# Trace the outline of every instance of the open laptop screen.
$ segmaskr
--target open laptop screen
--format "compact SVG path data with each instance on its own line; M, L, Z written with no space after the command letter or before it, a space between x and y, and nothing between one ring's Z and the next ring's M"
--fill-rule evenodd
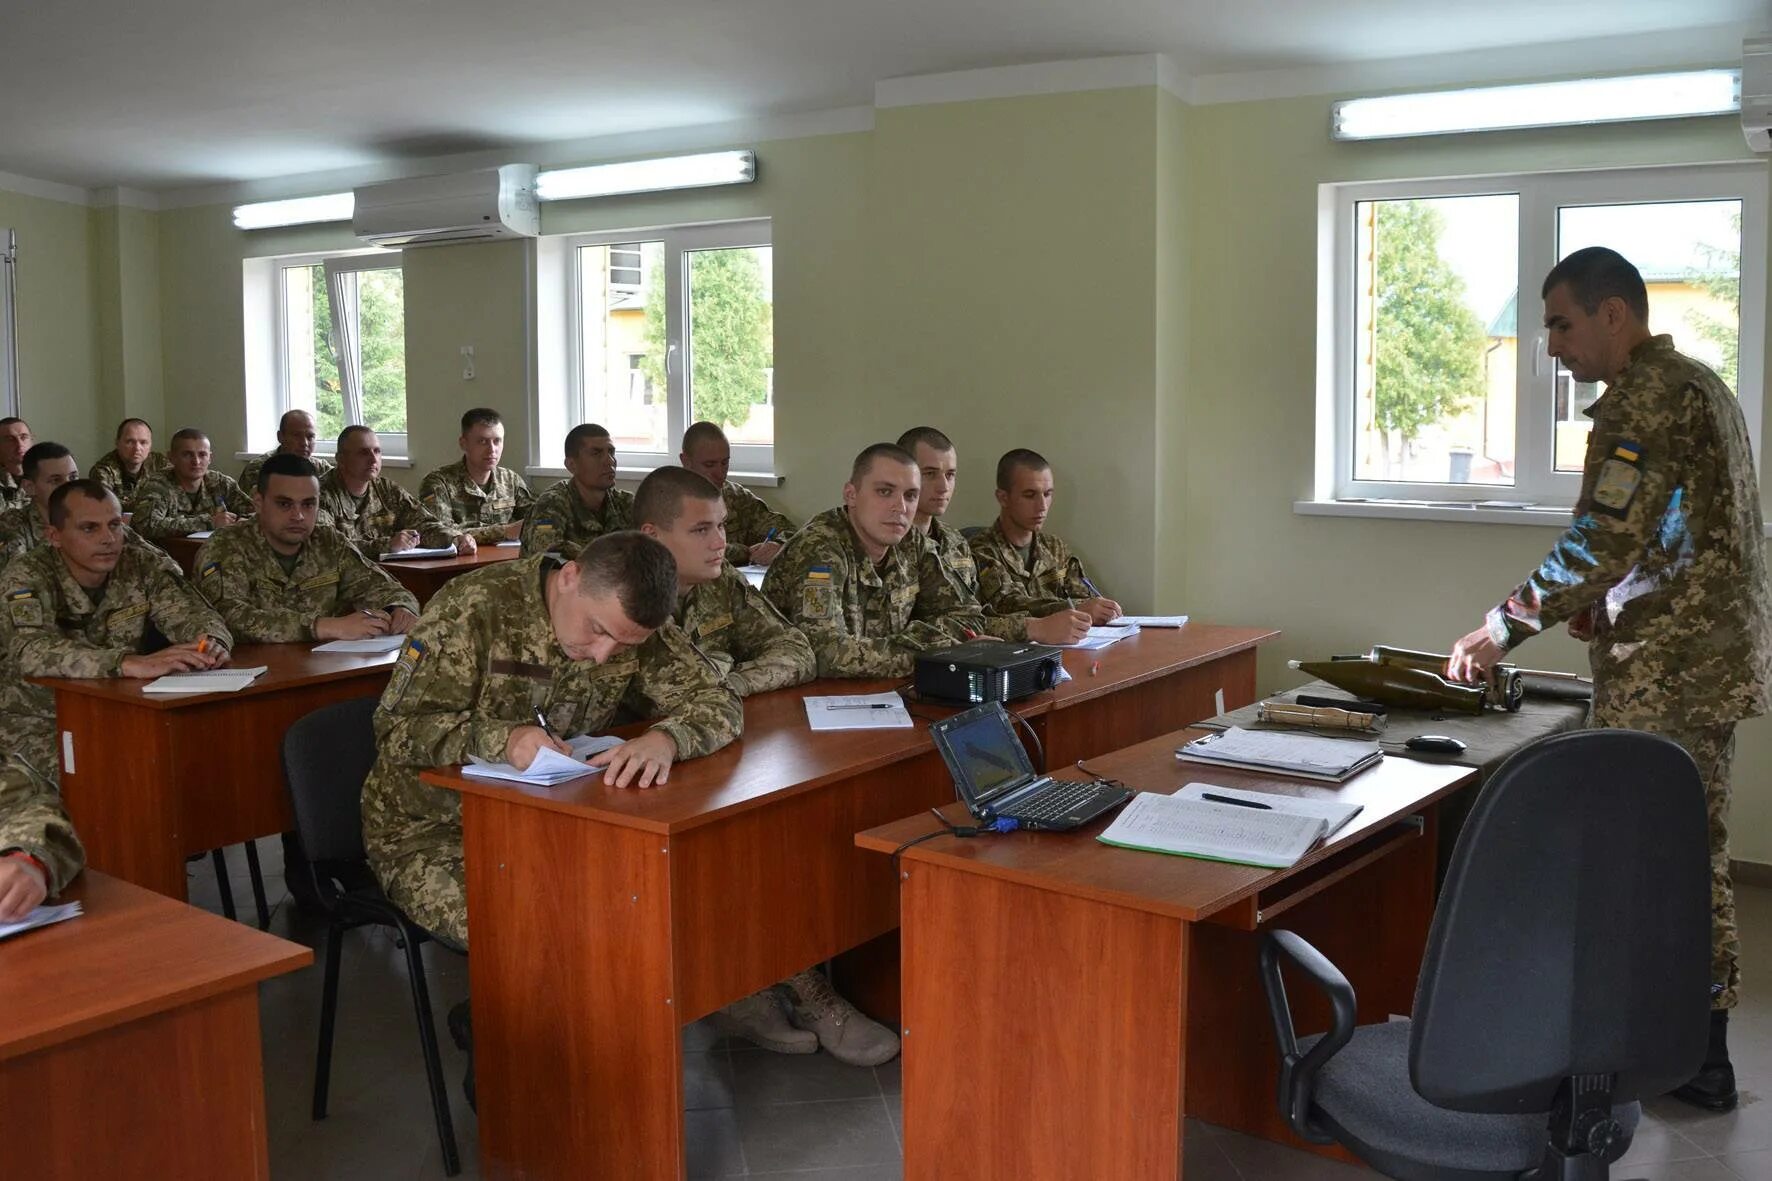
M993 702L950 719L942 725L940 745L961 788L975 801L987 800L1009 785L1032 775L1032 768L1025 751L1011 729L1009 719L1000 704Z

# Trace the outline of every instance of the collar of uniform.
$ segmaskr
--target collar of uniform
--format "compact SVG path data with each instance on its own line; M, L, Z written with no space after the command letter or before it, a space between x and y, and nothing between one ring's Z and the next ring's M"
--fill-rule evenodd
M304 543L296 556L296 561L291 573L285 575L280 561L281 555L271 547L258 522L253 520L226 527L224 531L237 529L248 532L247 545L255 550L263 568L285 583L297 583L307 576L304 566L312 550L312 534Z
M881 571L868 553L853 524L847 506L833 510L839 516L855 561L856 568L859 572L859 581L865 585L877 587L885 585ZM882 559L882 563L894 561L898 546L889 547Z
M91 616L96 610L87 590L75 578L60 550L47 548L38 552L44 553L53 566L59 592L70 613L77 616ZM124 569L125 563L133 561L131 547L124 546L117 563L105 583L106 588Z
M1615 380L1606 386L1599 397L1582 412L1591 419L1596 419L1615 391L1627 392L1635 386L1634 372L1639 365L1676 353L1671 334L1661 334L1647 338L1633 347L1626 367Z
M476 483L463 455L448 470L459 477L459 484L467 494L483 498L488 497L497 489L499 466L495 465L489 473L485 484Z

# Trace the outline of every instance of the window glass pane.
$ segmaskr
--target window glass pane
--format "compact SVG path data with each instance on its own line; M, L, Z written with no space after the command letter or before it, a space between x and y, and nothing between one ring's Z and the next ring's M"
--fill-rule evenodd
M323 266L318 264L282 268L282 277L285 314L286 384L289 408L308 409L315 414L317 435L321 438L336 438L344 426L342 387L333 350L332 320Z
M733 445L773 446L773 332L772 247L765 246L688 251L690 368L688 417L691 421L710 420L723 426Z
M379 433L407 431L406 378L405 374L403 272L399 267L358 271L356 287L358 307L364 424Z
M619 450L668 452L668 410L665 373L666 303L663 242L656 241L608 246L584 246L577 249L577 287L581 304L580 371L584 419L608 428Z
M1517 327L1518 196L1504 194L1356 202L1353 478L1366 481L1508 485L1514 483Z
M1558 257L1596 244L1617 250L1639 268L1648 290L1651 331L1673 335L1676 347L1712 366L1732 390L1737 390L1742 203L1736 200L1705 201L1565 207L1558 211ZM1567 370L1558 365L1555 412L1555 462L1557 471L1580 472L1592 421L1579 412L1600 396L1599 384L1575 383ZM1574 414L1564 389L1573 389Z

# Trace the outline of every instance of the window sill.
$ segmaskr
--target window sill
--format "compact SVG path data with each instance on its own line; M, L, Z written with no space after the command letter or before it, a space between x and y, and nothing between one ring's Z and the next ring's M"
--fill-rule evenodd
M1571 508L1564 506L1480 507L1464 502L1353 500L1316 501L1306 500L1292 503L1295 515L1441 521L1563 528L1570 522Z
M785 477L767 473L741 472L729 472L729 480L742 486L771 488L781 486L785 481ZM571 474L563 467L541 466L527 466L522 470L525 477L536 476L567 478ZM637 482L653 471L655 467L631 467L618 465L617 476L619 481ZM657 466L675 466L661 464Z

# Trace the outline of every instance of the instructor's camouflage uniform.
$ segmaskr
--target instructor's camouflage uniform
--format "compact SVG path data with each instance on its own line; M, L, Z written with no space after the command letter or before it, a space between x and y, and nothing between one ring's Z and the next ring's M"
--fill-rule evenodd
M421 770L465 761L469 755L503 761L510 731L533 723L537 707L561 737L602 731L620 710L659 720L654 727L674 740L679 761L709 754L737 738L742 726L742 705L678 628L669 622L639 647L620 651L605 664L569 659L556 642L543 593L543 579L561 560L544 555L480 569L448 582L430 602L402 651L375 717L379 758L363 789L363 834L371 866L389 896L419 924L464 948L468 939L459 795L419 783Z
M1738 940L1726 839L1735 722L1766 713L1772 673L1772 603L1767 584L1759 493L1745 421L1735 398L1712 370L1676 351L1665 334L1639 344L1624 372L1586 412L1593 420L1574 521L1536 571L1487 617L1491 638L1510 647L1556 624L1584 615L1593 632L1589 650L1595 683L1591 725L1651 731L1676 741L1692 755L1706 784L1710 816L1715 1007L1731 1008L1739 998Z
M194 565L196 587L223 617L239 642L279 643L313 640L315 621L361 610L393 610L401 607L417 616L419 609L415 596L378 565L365 558L339 531L323 526L317 527L291 561L273 551L256 521L236 524L217 531L199 550Z
M779 611L728 562L717 580L690 588L679 600L673 620L722 674L726 686L741 697L769 690L803 684L817 677L816 659L805 636L785 620Z
M468 472L465 458L427 474L421 484L419 498L423 506L438 520L450 523L468 533L480 544L493 544L506 539L506 526L526 516L534 499L523 477L518 473L502 466L494 466L486 485L476 484Z

